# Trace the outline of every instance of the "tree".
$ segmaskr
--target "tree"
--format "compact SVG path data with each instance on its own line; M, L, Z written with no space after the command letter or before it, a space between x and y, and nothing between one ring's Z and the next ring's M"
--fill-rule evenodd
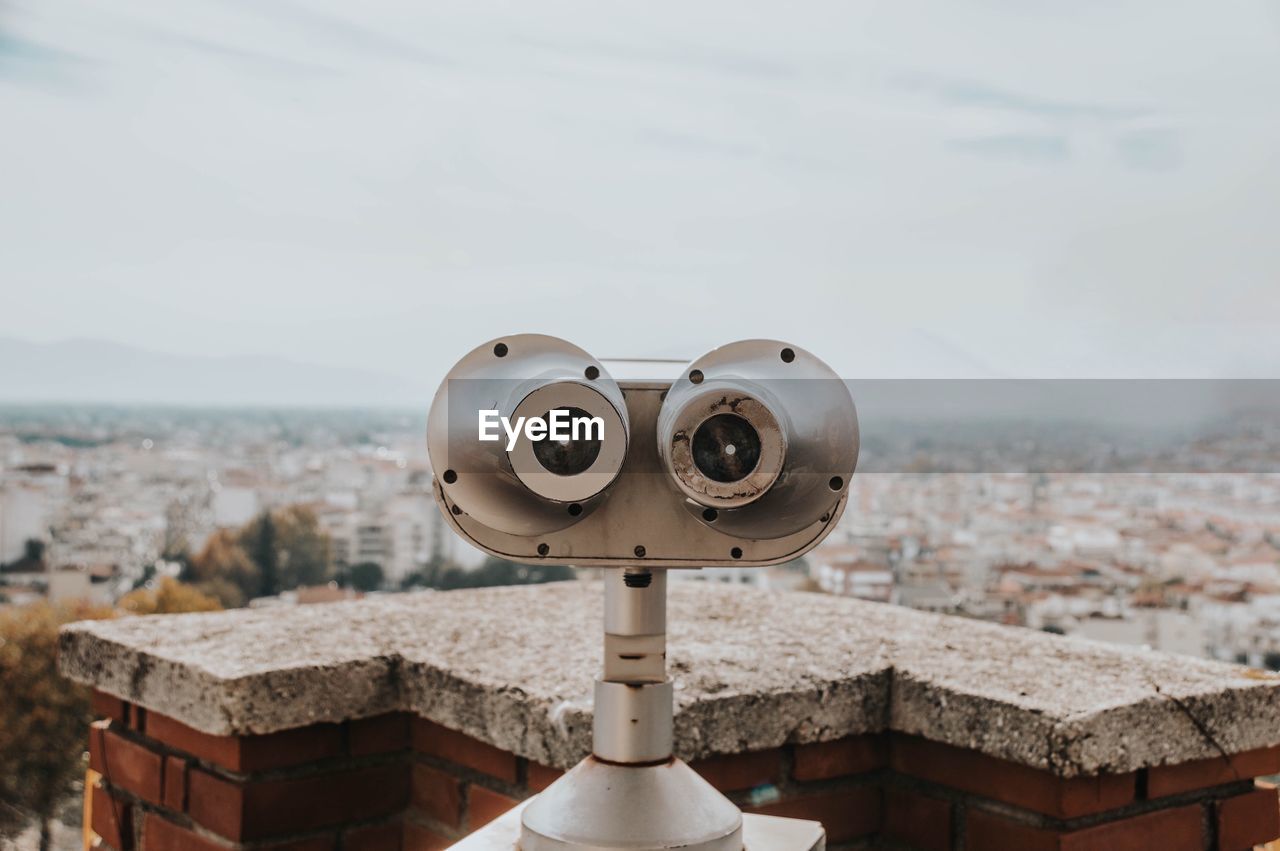
M54 607L44 603L0 611L0 705L0 805L0 835L18 831L35 818L41 825L40 851L49 849L51 820L60 801L68 794L74 780L83 774L84 735L91 718L88 690L63 679L55 669L59 626L70 621L111 616L111 610L84 606Z
M360 591L375 591L382 587L384 579L384 571L379 564L372 562L362 562L348 568L345 572L345 584Z
M201 551L192 559L182 578L206 593L218 598L225 608L241 607L247 600L260 595L261 587L261 571L241 545L237 534L222 529L211 536Z
M445 571L438 586L442 590L513 585L536 584L575 579L574 570L568 566L552 564L522 565L491 556L478 568L470 571L455 567Z
M0 563L0 571L17 572L41 572L45 570L44 560L45 546L44 542L38 539L27 539L24 544L22 557L8 564Z
M323 585L334 577L328 536L320 529L319 522L314 512L303 506L290 506L276 513L276 522L278 533L278 545L281 553L280 578L282 590L305 586Z
M259 596L271 596L277 594L280 589L277 570L278 556L276 546L275 521L270 511L264 511L261 515L242 530L240 538L241 546L248 554L258 568L260 579Z
M196 507L190 498L184 496L171 501L165 509L165 529L162 541L161 556L164 560L177 561L185 561L189 555L191 530L198 525L195 517Z
M171 577L163 577L154 589L144 588L132 591L121 598L118 604L120 608L129 613L139 615L218 611L223 608L218 599L205 593L190 585L182 583Z
M45 549L45 543L38 539L27 539L24 543L24 553L23 560L30 563L38 563L43 561Z
M303 506L291 506L272 512L263 512L242 530L239 536L240 545L258 567L262 577L260 593L267 596L302 586L323 585L333 577L329 538L320 528L315 513Z

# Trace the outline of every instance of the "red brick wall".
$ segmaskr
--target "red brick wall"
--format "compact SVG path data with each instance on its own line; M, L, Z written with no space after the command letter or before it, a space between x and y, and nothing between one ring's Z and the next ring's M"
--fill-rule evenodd
M163 716L99 695L94 706L103 717L90 730L91 768L103 778L90 792L93 831L114 851L225 851L230 848L297 851L428 851L445 847L551 783L560 773L427 721L400 714L258 736L220 737L201 733ZM1136 849L1240 851L1280 836L1280 812L1275 789L1253 779L1280 771L1280 748L1124 774L1070 779L910 736L876 735L717 757L692 763L694 768L748 811L822 820L832 848L878 846L925 851Z

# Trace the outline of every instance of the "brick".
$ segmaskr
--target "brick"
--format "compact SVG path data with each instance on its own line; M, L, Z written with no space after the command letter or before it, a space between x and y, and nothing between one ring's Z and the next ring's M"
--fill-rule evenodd
M148 712L145 708L134 704L129 704L128 721L128 726L133 730L141 734L145 734L147 729Z
M410 716L404 713L390 713L384 715L351 721L348 726L348 749L350 754L356 756L395 752L408 749L410 745Z
M214 838L202 835L154 813L147 813L143 823L141 851L231 851L232 846ZM335 851L337 844L333 837L312 837L254 847L256 851Z
M723 755L693 762L690 767L720 791L732 791L748 789L763 785L780 783L782 774L782 753L778 748L770 750Z
M411 801L413 806L425 814L449 826L460 827L461 823L462 795L462 784L459 779L433 767L419 764L415 764L412 769L411 788Z
M403 851L442 851L455 843L454 839L442 835L430 829L412 822L406 822L404 827L403 842Z
M152 712L148 724L148 735L172 748L236 772L251 772L300 765L344 754L344 746L341 725L319 724L269 734L244 736L217 736L199 731L164 715Z
M412 747L419 752L465 766L510 783L517 783L517 761L515 755L473 738L421 718L415 718L412 727Z
M1048 811L1054 815L1069 818L1081 815L1099 813L1123 807L1136 800L1137 788L1137 772L1116 775L1112 774L1077 777L1065 779L1054 778L1057 796L1054 804L1056 808Z
M320 837L312 837L262 845L253 846L253 851L338 851L339 847L337 836L324 836Z
M1200 806L1192 805L1174 809L1162 810L1102 824L1089 828L1068 833L1063 836L1062 851L1092 851L1097 848L1112 851L1147 851L1158 848L1162 851L1202 851L1204 835L1204 812Z
M951 851L951 805L946 801L921 795L911 789L889 788L884 791L884 809L881 832L883 836L899 841L921 851Z
M269 845L261 845L253 846L253 851L337 851L338 845L338 839L330 836L322 837L309 837L305 839L293 839L287 842L274 842Z
M169 717L154 712L151 721L150 737L176 750L184 752L201 759L235 771L241 771L239 740L236 736L217 736L198 731Z
M530 791L535 793L543 791L565 774L562 770L550 767L531 761L527 765L527 785Z
M113 730L108 729L102 732L103 752L101 773L110 785L118 786L131 792L151 803L160 804L163 800L163 759L161 755L136 742L126 739Z
M1237 753L1226 758L1217 757L1165 766L1159 766L1148 769L1148 797L1156 798L1196 789L1203 788L1280 773L1280 746Z
M897 772L1059 818L1070 818L1103 812L1128 805L1136 800L1136 773L1068 778L1060 778L1048 772L991 757L976 751L933 742L915 736L893 736L890 749L890 765Z
M468 801L468 829L474 830L492 821L519 804L517 800L474 784L469 788Z
M871 834L879 830L881 821L881 792L877 786L859 786L851 788L806 795L751 809L751 812L782 817L811 819L820 821L827 832L827 838L830 843L836 843Z
M857 774L880 769L888 764L888 742L886 737L878 735L857 735L834 741L795 746L793 773L794 779L804 782Z
M113 720L121 724L127 724L128 716L128 704L119 698L97 690L93 690L91 696L91 710L94 716L101 719Z
M243 785L198 769L192 769L188 775L187 811L193 821L218 834L236 840L244 838L245 789Z
M228 851L230 846L213 840L172 822L153 813L147 813L143 822L141 851Z
M130 805L116 799L101 785L95 784L92 789L90 802L91 810L91 828L105 843L118 851L130 851L133 847L133 836Z
M349 830L344 833L342 845L343 851L401 851L403 845L404 827L400 820L379 825L366 826Z
M1198 805L1173 808L1103 823L1089 828L1067 832L1033 827L1017 823L996 814L970 808L966 815L966 847L986 851L1142 851L1159 848L1163 851L1200 851L1203 847L1203 811Z
M111 722L105 719L92 721L89 727L89 768L100 774L104 771L104 734L109 728Z
M321 837L312 837L262 845L254 846L254 851L335 851L338 847L336 838L332 836L323 836Z
M1253 791L1220 801L1216 804L1218 831L1218 848L1222 851L1241 851L1273 840L1280 836L1280 801L1275 788L1268 785L1261 785Z
M1057 833L1016 823L997 815L984 811L969 808L965 817L965 847L985 851L1061 851L1061 836Z
M182 758L170 755L166 759L164 773L163 803L166 808L178 812L183 812L186 807L188 762Z
M409 797L409 774L407 765L393 764L291 778L240 783L221 778L200 769L191 769L188 779L188 813L195 822L234 841L254 840L342 825L351 822L389 817L399 812L407 805Z

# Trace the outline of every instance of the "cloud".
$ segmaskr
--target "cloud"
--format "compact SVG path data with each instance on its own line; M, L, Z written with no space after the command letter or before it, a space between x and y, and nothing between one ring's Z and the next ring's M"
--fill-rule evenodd
M902 75L893 82L896 87L905 91L926 94L944 103L957 106L1005 111L1045 118L1070 120L1081 119L1096 121L1129 121L1151 113L1150 108L1056 99L1004 88L973 80L949 79L928 75Z
M734 337L779 336L870 373L936 374L956 358L931 356L912 328L941 334L1002 373L1070 372L1096 351L1098 370L1186 365L1182 336L1171 331L1146 358L1130 353L1131 321L1177 324L1208 313L1223 327L1204 330L1196 362L1216 363L1241 324L1263 321L1280 267L1268 225L1277 220L1280 128L1269 109L1280 74L1274 27L1260 27L1250 7L1162 4L856 4L819 0L795 9L714 0L663 16L644 6L563 0L530 5L494 0L369 0L357 9L343 0L192 0L183 3L1 0L3 27L28 43L0 54L5 123L0 139L0 279L5 282L0 332L29 338L102 337L187 354L277 353L300 361L431 370L479 341L510 330L541 330L616 353L697 352ZM15 75L64 73L86 56L77 98ZM1116 316L1112 348L1078 330L1082 320ZM888 342L867 343L866 328L883 330ZM1001 329L1026 333L1004 344Z
M1061 163L1069 159L1071 151L1067 136L1060 134L1005 134L999 135L948 140L948 147L954 151L997 159L1039 164Z
M1179 167L1182 161L1181 139L1176 131L1165 129L1145 129L1122 133L1116 140L1116 153L1123 164L1138 171L1164 172L1171 171Z
M389 33L382 29L357 22L362 16L352 19L319 11L313 4L288 0L223 0L262 17L282 23L348 49L381 59L391 58L435 66L450 64L442 54L425 49L412 41Z
M5 78L42 85L62 86L71 82L76 74L89 60L83 55L51 46L43 42L0 29L0 80Z

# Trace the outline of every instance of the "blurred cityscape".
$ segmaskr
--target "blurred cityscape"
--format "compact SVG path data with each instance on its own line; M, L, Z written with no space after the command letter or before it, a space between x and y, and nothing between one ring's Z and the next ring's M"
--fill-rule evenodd
M1040 428L1042 445L1054 445L1062 463L1025 468L1025 446L982 428L949 430L946 442L896 430L900 440L864 440L864 457L840 525L822 546L800 561L777 567L688 571L683 579L736 582L851 596L1091 638L1280 669L1280 479L1275 428L1241 423L1202 434L1185 446L1197 460L1196 472L1168 472L1169 464L1143 464L1138 449L1086 473L1079 459L1097 456L1076 426ZM422 586L445 587L573 577L568 569L535 571L485 558L446 529L433 502L420 412L15 406L0 409L0 607L45 600L115 605L124 595L174 579L191 583L227 606L291 605ZM983 457L985 472L939 472L970 467L964 458ZM281 556L257 557L273 536Z

